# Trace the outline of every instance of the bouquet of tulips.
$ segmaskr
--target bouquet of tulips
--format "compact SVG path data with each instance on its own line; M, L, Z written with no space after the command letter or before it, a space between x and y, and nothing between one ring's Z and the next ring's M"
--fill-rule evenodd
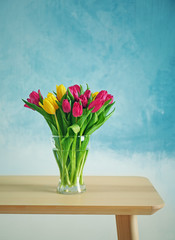
M45 119L52 133L54 146L53 152L57 162L60 172L60 181L59 190L66 187L73 187L79 183L81 189L83 185L83 169L88 152L88 144L90 135L104 124L107 119L112 115L115 109L109 113L110 109L114 104L112 95L108 94L108 92L104 90L92 93L88 86L84 92L82 85L77 85L71 86L66 89L63 84L56 86L56 92L50 93L44 99L39 89L38 92L33 91L29 96L26 102L24 99L25 106L40 113ZM79 190L79 192L83 189Z

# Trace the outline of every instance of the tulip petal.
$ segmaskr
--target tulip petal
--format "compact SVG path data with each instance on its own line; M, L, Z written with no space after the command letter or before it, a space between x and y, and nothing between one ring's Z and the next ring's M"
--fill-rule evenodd
M62 104L62 108L65 113L69 113L71 111L71 107L69 102L68 99L64 99Z
M82 115L83 111L83 106L78 102L74 102L73 109L72 108L72 113L74 117L80 117Z
M62 83L61 85L57 86L59 85L56 85L57 97L58 101L61 101L62 97L65 95L66 91L66 89Z

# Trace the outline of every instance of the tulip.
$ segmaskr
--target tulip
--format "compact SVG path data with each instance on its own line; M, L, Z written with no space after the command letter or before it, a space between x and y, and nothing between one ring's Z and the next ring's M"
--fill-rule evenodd
M81 102L84 108L87 106L88 101L86 96L84 95L86 94L81 94L83 95L80 95L79 99Z
M43 104L39 103L42 108L48 113L51 114L55 114L55 110L56 111L54 107L46 97L43 101Z
M59 85L56 85L57 97L58 101L61 101L62 97L65 95L66 91L66 89L62 83L61 85L57 86Z
M93 108L94 108L92 111L92 113L97 112L103 105L105 101L101 99L96 99L90 103L88 107L89 110Z
M78 102L74 102L73 109L72 108L72 113L74 117L80 117L82 115L83 111L83 106Z
M109 93L105 90L100 91L97 95L96 98L97 100L98 98L102 100L105 100L108 94Z
M89 99L91 95L91 91L87 89L84 93L84 95L85 95L87 99Z
M99 92L96 92L92 94L92 98L94 101Z
M36 105L37 106L39 106L40 98L40 96L43 98L41 94L40 90L38 90L38 93L34 91L31 92L29 96L29 98L27 98L27 100L28 102ZM31 108L33 110L35 109L33 109L26 104L25 103L24 107Z
M80 86L76 84L76 85L73 86L77 91L78 92L80 93Z
M112 100L108 103L111 104L113 103L113 96L111 94L107 94L107 96L105 100L105 102L109 100L110 99Z
M73 96L76 101L80 100L79 99L80 87L81 86L75 85L70 87L69 88L69 89Z
M62 103L62 107L64 112L67 113L69 113L71 111L71 107L69 102L68 99L64 99Z
M54 107L56 109L58 109L58 104L56 103L57 99L54 94L50 93L48 93L47 97L50 102Z
M42 105L39 101L39 105L48 113L51 114L55 114L56 109L58 109L58 106L56 102L57 99L56 98L52 93L48 93L47 98L46 97L43 101L43 103Z

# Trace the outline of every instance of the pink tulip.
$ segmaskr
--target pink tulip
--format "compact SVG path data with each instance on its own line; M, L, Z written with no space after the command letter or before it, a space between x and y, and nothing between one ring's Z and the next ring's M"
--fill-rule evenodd
M77 85L72 86L75 87L78 92L80 93L80 86L76 84Z
M108 94L109 93L105 90L101 90L103 91L100 91L97 95L95 99L100 99L105 101L106 98Z
M74 97L77 102L79 98L80 89L80 86L79 85L75 85L70 87L69 88L70 91Z
M69 102L68 99L64 99L62 103L62 107L64 112L67 113L69 113L71 111L71 107Z
M80 95L79 99L81 102L84 108L87 106L88 101L86 96L84 95L86 94L81 94L83 95Z
M72 113L74 117L80 117L82 115L83 111L83 106L78 102L74 102L73 109L72 108Z
M94 110L93 108L92 113L97 112L103 105L105 101L100 99L99 97L98 99L96 99L89 104L88 109L92 109L94 106Z
M109 100L110 99L112 100L108 103L111 104L113 103L113 96L111 94L107 94L107 96L105 100L105 102Z
M96 97L94 101L93 101L89 104L88 109L92 109L94 106L94 110L93 108L92 113L97 112L103 105L107 100L112 99L112 96L109 94L108 93L106 90L103 90L99 92Z
M29 98L27 98L27 101L30 103L34 104L39 107L41 106L39 106L40 98L39 94L40 94L42 98L43 98L41 94L40 90L38 90L38 93L34 91L31 92L29 96ZM33 110L35 109L33 109L26 104L23 106L31 109Z
M85 95L87 99L89 99L91 95L91 91L87 89L84 93L84 95Z

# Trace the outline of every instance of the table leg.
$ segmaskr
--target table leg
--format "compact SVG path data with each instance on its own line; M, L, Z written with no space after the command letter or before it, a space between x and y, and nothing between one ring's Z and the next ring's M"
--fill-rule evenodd
M137 217L136 215L116 215L116 219L117 229L118 240L139 240L138 230Z

